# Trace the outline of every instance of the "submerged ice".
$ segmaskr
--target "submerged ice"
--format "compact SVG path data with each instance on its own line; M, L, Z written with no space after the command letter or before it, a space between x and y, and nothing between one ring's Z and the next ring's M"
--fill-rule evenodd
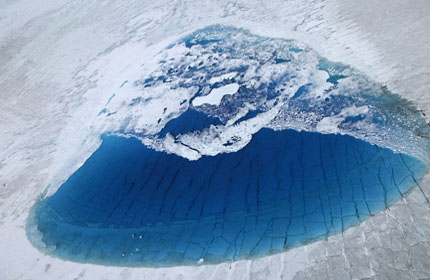
M427 124L414 107L352 68L326 60L300 42L260 37L232 27L212 26L197 31L163 51L153 59L158 62L153 71L133 83L123 83L124 87L132 85L138 90L123 96L120 90L110 98L97 117L115 125L103 138L102 146L51 196L44 198L36 204L29 220L29 238L41 250L65 259L111 265L140 266L166 266L224 262L276 253L341 232L389 206L415 186L427 171L429 145Z

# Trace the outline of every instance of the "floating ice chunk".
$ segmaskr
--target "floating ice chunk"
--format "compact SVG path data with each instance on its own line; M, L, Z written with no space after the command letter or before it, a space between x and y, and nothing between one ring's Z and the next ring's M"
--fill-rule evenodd
M163 140L162 145L161 147L157 145L157 142L154 143L151 139L144 139L143 138L142 143L155 149L156 150L160 151L164 151L168 153L172 153L188 159L191 160L196 160L200 158L201 156L199 152L195 149L189 147L189 146L185 145L182 143L175 140L171 134L167 134L165 138Z
M203 156L215 156L219 154L237 152L246 146L252 139L253 135L265 127L278 115L279 111L283 104L279 103L272 108L267 112L263 112L254 117L233 125L213 125L200 131L194 131L178 135L174 137L168 132L164 138L145 138L137 137L144 144L158 151L163 151L170 154L174 154L192 161L200 159Z
M228 95L232 95L236 93L240 86L236 83L232 83L234 84L230 84L217 88L213 89L209 94L209 95L204 96L200 96L194 99L192 103L195 106L199 106L206 103L207 104L219 106L223 96Z
M325 133L338 133L340 132L339 125L348 117L352 117L368 113L370 111L369 110L368 106L364 106L356 107L354 104L353 106L346 108L342 109L340 113L336 115L323 118L317 125L316 129L318 132Z
M237 74L237 72L229 72L231 73L224 74L220 76L214 77L209 80L209 83L213 84L219 82L223 82L221 81L228 80L234 78Z

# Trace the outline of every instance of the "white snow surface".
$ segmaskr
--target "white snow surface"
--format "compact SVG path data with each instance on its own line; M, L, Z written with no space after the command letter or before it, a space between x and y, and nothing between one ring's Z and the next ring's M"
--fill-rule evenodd
M207 95L203 96L199 96L193 100L192 104L195 106L199 106L203 104L215 105L219 105L221 102L222 98L226 95L232 95L236 93L240 86L236 83L232 83L221 87L212 89L210 93Z
M217 82L221 82L225 80L228 80L233 78L238 74L235 72L229 72L231 73L227 73L220 76L214 77L209 80L210 83L213 84Z
M108 267L64 261L41 253L30 244L26 237L25 224L30 209L43 191L51 194L99 147L101 132L118 129L113 122L100 122L97 116L107 103L112 108L139 95L132 83L155 68L154 56L173 42L196 29L216 23L242 27L262 36L295 39L307 44L328 59L352 65L416 104L430 117L430 15L430 2L426 0L400 1L364 0L342 1L338 0L246 1L128 1L124 2L102 1L73 1L7 0L0 3L0 161L0 279L364 279L430 279L430 209L428 201L430 194L430 180L429 175L405 198L385 211L338 235L276 255L228 264L165 268L161 269ZM150 110L143 108L131 113L142 116L131 125L142 128L149 122L155 122L162 109L167 106L166 114L178 115L178 106L168 106L171 101L163 91L168 89L159 88L152 95ZM325 130L334 131L343 114L319 122ZM254 124L251 120L231 129L257 129L262 123ZM177 149L167 136L161 144L165 149ZM367 109L361 107L345 113L360 114ZM186 100L192 96L186 91L178 93ZM181 141L193 142L192 135L188 134ZM199 150L211 154L210 149L203 146ZM246 115L246 108L240 113Z

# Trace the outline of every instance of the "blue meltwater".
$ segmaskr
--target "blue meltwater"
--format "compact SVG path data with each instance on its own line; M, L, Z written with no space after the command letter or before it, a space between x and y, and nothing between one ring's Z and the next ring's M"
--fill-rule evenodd
M117 93L111 96L95 119L101 123L115 123L119 129L103 133L101 146L50 196L44 197L36 203L28 220L28 237L35 246L48 254L72 261L117 266L148 266L152 267L219 263L260 257L280 252L339 233L386 209L418 184L427 171L429 144L429 128L420 114L411 104L350 67L324 59L306 46L294 41L260 37L232 27L212 26L197 31L161 52L154 71L133 82L122 84ZM129 88L127 92L131 97L121 92L123 87L135 87L135 93Z

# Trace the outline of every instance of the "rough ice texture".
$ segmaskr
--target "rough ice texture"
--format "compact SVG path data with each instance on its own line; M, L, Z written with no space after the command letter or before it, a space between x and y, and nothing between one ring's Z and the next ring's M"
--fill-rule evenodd
M364 1L242 1L234 2L192 1L184 2L160 1L149 3L140 1L114 2L82 2L40 1L5 1L1 2L0 83L2 89L0 157L0 258L0 279L268 279L363 279L429 279L430 210L427 198L430 194L430 181L429 176L405 198L380 214L345 232L322 241L277 255L256 260L209 266L160 269L138 269L116 268L66 262L41 254L28 241L25 235L24 226L29 209L39 194L50 183L56 188L97 148L99 131L91 131L92 120L112 95L112 90L124 83L125 72L136 72L131 65L153 55L168 43L163 43L164 38L214 23L222 22L248 28L262 35L298 39L310 45L326 58L355 66L377 80L387 84L390 89L413 101L429 116L430 68L429 47L429 2L425 0L401 1Z

